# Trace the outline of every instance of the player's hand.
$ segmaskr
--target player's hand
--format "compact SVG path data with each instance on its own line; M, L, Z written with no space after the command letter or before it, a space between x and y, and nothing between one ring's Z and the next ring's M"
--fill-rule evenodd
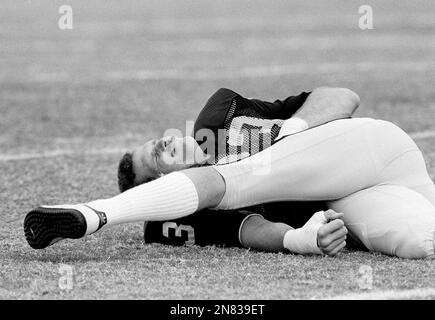
M342 219L344 213L338 213L332 210L326 210L324 214L326 221L317 231L317 242L320 249L323 253L329 256L335 256L338 252L344 248L346 244L347 230Z

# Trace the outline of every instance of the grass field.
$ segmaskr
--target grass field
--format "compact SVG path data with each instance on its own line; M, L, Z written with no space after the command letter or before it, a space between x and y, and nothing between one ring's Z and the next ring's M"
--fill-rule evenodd
M229 87L244 95L270 99L280 98L323 85L348 87L359 93L362 103L357 115L388 119L412 134L425 154L431 177L435 178L435 3L431 1L236 1L76 1L2 1L0 13L0 299L224 299L319 299L340 298L435 299L435 260L409 261L377 254L345 250L335 258L262 253L246 250L209 247L173 247L143 244L141 224L117 226L79 241L66 241L42 251L32 250L25 241L22 226L26 211L39 204L74 203L117 194L116 166L122 152L150 137L161 135L168 128L185 129L185 120L194 120L207 98L219 87ZM58 9L64 3L73 7L74 29L62 31L57 27ZM358 7L364 4L372 4L375 30L358 29ZM73 267L73 288L65 291L58 286L63 264ZM372 288L361 286L363 268L371 268Z

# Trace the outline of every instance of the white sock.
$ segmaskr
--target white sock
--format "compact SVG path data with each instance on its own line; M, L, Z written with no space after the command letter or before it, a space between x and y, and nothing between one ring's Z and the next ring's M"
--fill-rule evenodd
M199 200L196 188L194 184L185 174L178 172L174 172L156 180L143 184L128 190L112 198L99 200L85 204L94 209L103 212L107 215L107 225L112 225L131 222L139 222L147 220L166 220L178 218L194 213L198 208Z

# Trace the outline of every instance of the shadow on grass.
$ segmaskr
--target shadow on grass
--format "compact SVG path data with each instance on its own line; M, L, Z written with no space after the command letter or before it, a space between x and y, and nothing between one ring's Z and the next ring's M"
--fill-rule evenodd
M76 263L95 262L116 261L124 261L136 259L142 254L146 254L146 249L141 238L137 236L131 237L127 234L122 237L111 236L105 237L91 236L85 239L74 240L68 239L55 244L45 249L35 250L28 246L23 238L23 242L10 248L8 257L20 263L42 262L61 263Z

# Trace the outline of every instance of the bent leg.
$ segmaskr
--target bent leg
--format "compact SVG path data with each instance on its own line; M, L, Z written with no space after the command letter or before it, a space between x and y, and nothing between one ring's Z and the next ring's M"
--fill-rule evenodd
M435 212L435 208L425 197L413 190L402 186L390 185L378 185L355 193L342 199L328 203L329 208L344 213L344 222L351 235L357 237L369 250L403 258L417 258L434 257Z

